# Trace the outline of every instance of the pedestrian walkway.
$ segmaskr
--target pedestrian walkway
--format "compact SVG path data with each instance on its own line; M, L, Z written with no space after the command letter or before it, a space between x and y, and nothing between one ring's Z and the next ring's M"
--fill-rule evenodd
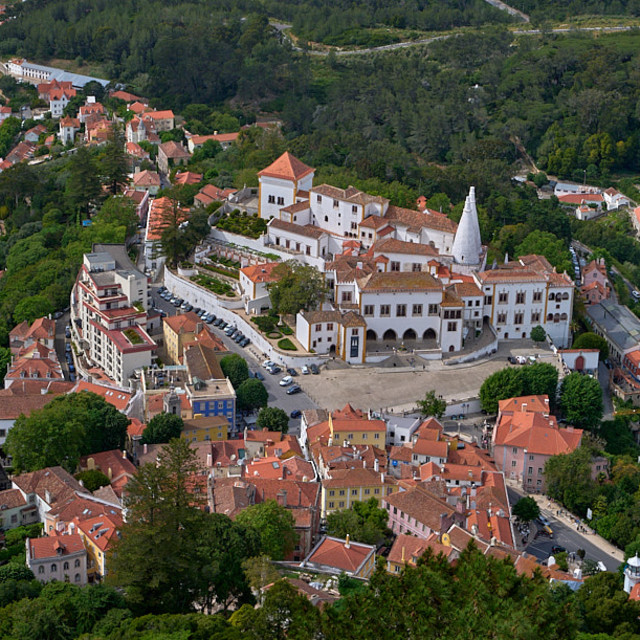
M535 499L540 509L541 515L548 517L552 517L575 530L577 534L620 562L624 562L624 552L620 549L603 538L576 516L570 513L560 505L547 496L540 494L525 494L519 484L507 478L506 483L511 489L523 496L528 495Z

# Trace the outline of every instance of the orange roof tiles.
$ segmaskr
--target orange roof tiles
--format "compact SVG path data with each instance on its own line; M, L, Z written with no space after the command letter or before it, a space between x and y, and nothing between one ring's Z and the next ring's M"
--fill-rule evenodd
M78 533L69 535L35 538L27 538L27 552L32 560L51 558L59 556L66 556L80 552L86 551L84 545L82 538Z
M381 473L368 468L357 468L353 469L340 469L332 470L327 478L321 482L325 488L362 487L372 487L386 485L393 485L397 484L395 479Z
M549 401L548 396L543 394L535 396L521 396L499 401L499 411L503 414L511 414L518 412L526 411L536 413L549 413Z
M77 525L79 530L103 552L107 550L113 538L118 536L118 528L122 524L117 522L112 517L104 515L82 521Z
M77 393L84 391L94 393L104 398L104 400L116 408L119 412L124 412L132 398L132 393L123 389L115 387L109 387L87 382L83 380L78 380L72 392Z
M255 283L261 283L274 282L278 280L278 277L272 272L282 263L274 262L269 263L264 263L245 267L240 270L248 279Z
M165 317L163 320L164 324L170 328L173 332L178 334L195 333L203 328L203 321L192 311L177 315Z
M432 290L441 290L441 284L432 276L428 273L424 272L375 272L362 278L360 286L362 290L366 292L385 291L391 292L395 291Z
M7 509L13 509L26 506L26 501L19 489L8 489L0 492L0 511Z
M294 181L296 182L302 178L314 172L315 169L305 164L297 158L287 151L284 153L270 165L258 173L259 176L271 177L286 180Z
M441 527L441 515L452 515L456 511L446 501L437 497L421 486L417 486L406 491L400 491L385 497L386 503L400 510L420 523L426 525L433 531L439 532Z
M418 538L412 535L402 534L398 534L393 544L388 556L388 561L397 564L408 564L416 567L417 560L429 549L433 549L434 557L441 553L447 558L453 553L453 548L442 544L438 542L436 536L432 535L427 539Z
M190 185L197 184L201 182L204 175L200 173L196 173L189 171L185 171L183 172L177 172L174 177L173 181L175 185Z
M364 563L375 551L375 547L359 543L349 542L336 538L326 536L316 547L305 560L304 564L309 563L320 565L353 573L357 571Z
M391 205L387 210L384 217L389 221L408 226L412 230L417 231L423 227L431 228L449 233L455 234L458 225L444 215L428 210L421 212Z

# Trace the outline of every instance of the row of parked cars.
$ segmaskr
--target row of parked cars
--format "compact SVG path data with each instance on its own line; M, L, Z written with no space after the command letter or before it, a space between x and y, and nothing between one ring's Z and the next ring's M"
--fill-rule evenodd
M158 289L158 295L178 308L186 312L192 311L206 323L219 329L224 330L226 335L243 348L250 344L250 339L242 334L236 327L229 326L227 322L202 308L196 307L171 293L167 288L163 286Z
M294 383L294 379L298 374L297 369L290 367L286 369L287 375L282 378L279 382L279 385L283 387L288 387L286 391L287 395L292 395L301 392L301 387ZM283 370L274 362L270 360L265 360L261 365L272 375L280 374ZM320 373L317 365L313 364L309 366L303 365L300 372L304 375L312 374L316 375ZM258 377L258 373L256 373L256 377Z

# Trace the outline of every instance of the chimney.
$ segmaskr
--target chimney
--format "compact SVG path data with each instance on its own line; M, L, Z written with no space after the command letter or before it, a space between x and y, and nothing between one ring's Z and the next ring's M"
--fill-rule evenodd
M383 485L385 480L385 476L384 472L381 472L380 474L381 482Z
M348 533L346 537L345 545L344 545L346 549L349 549L350 547L350 537Z
M50 491L47 489L45 489L45 501L49 506L52 502L52 497Z
M212 462L213 462L211 453L207 453L206 462L206 466L210 468L211 466L212 468Z
M284 507L287 507L287 491L285 490L281 490L277 495L277 503Z
M379 462L377 458L375 458L374 461L374 471L377 472L379 471Z
M79 482L80 486L84 487L84 484L83 480L79 480Z
M405 563L405 548L403 545L402 550L402 554L401 559L402 563Z
M123 459L127 459L127 455L126 450L123 450L122 453L122 457Z
M143 454L147 454L148 452L148 445L146 442L143 446Z
M472 524L471 528L471 532L474 537L477 537L478 533L478 528L477 524Z
M110 481L112 480L113 472L111 467L109 467L108 470L107 475Z
M363 464L363 468L366 468L366 461L364 458L362 461Z
M356 264L356 268L360 270L364 269L363 268L363 262L359 261Z

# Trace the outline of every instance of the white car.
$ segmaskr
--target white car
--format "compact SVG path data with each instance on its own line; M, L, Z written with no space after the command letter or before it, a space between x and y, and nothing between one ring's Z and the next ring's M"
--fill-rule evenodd
M293 380L292 376L289 375L284 377L280 380L279 385L283 387L288 386L292 384Z
M310 373L309 369L307 365L303 365L301 369L301 373L304 375L308 375Z
M517 363L522 365L527 364L527 358L524 356L516 356L516 361Z
M274 366L277 364L270 360L266 360L262 363L262 367L266 369L269 369Z

